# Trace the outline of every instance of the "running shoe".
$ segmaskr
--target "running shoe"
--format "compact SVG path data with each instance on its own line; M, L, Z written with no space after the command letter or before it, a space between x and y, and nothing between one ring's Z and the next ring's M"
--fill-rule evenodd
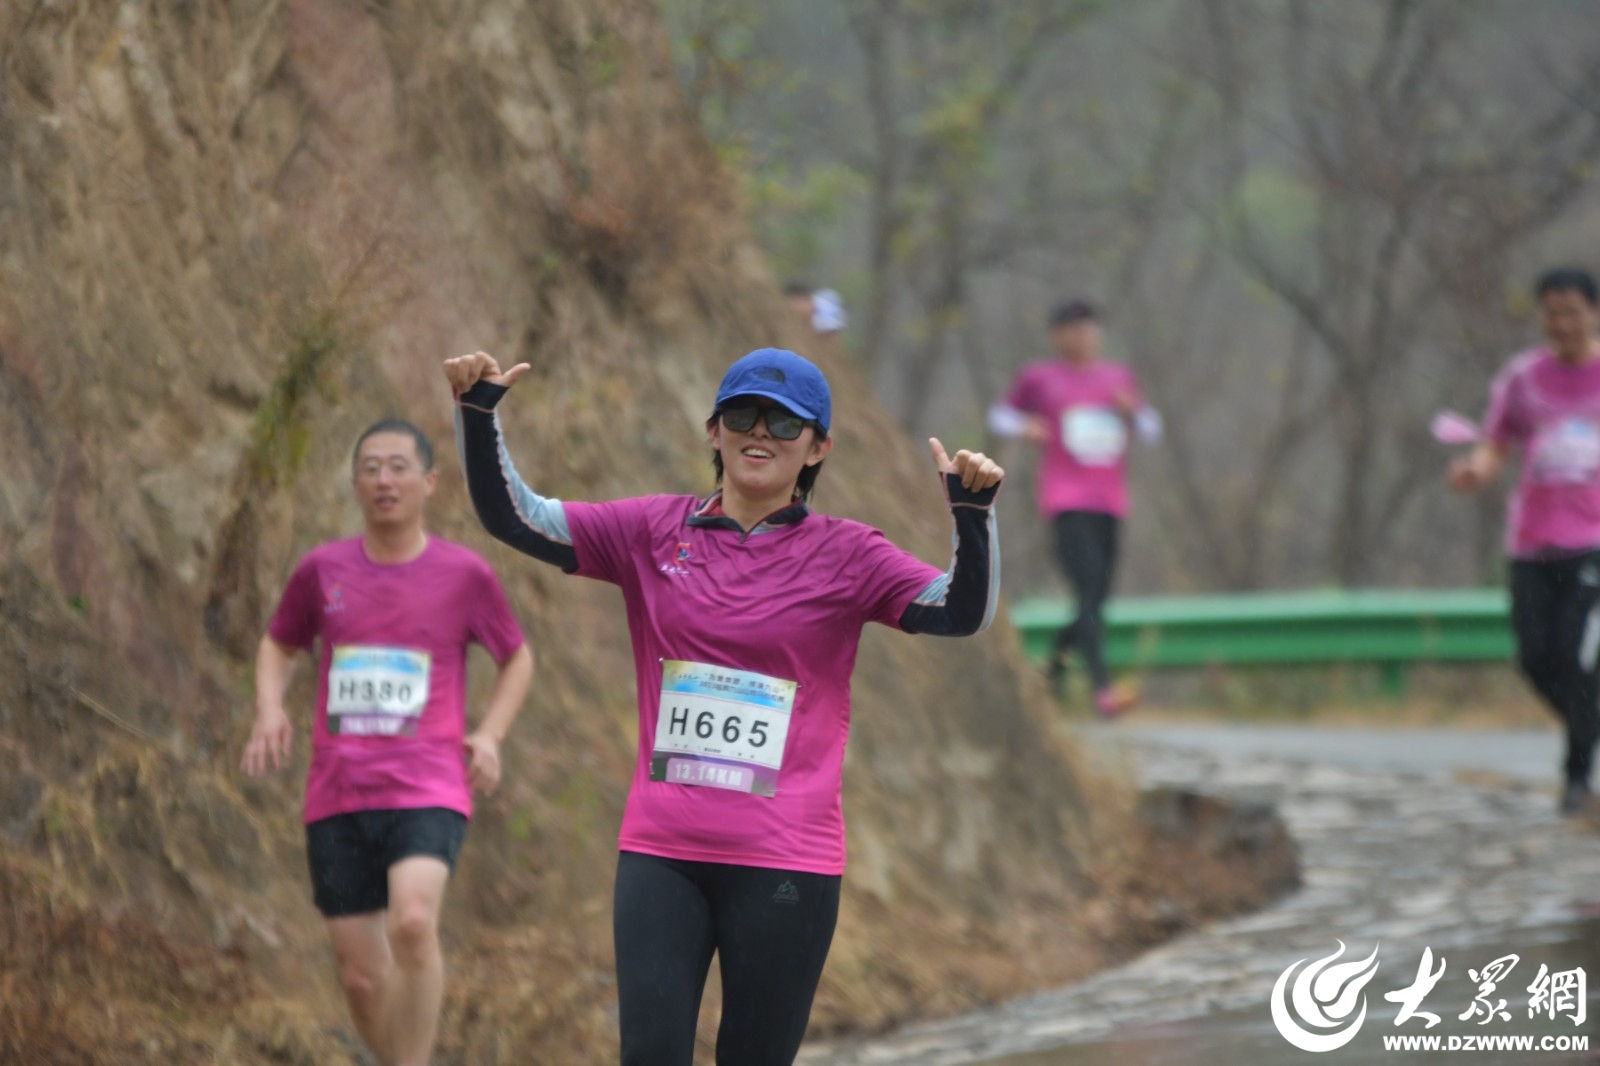
M1138 695L1136 691L1122 684L1113 684L1097 691L1094 698L1095 707L1099 716L1104 719L1114 719L1126 713L1134 707L1138 700Z
M1595 799L1589 785L1583 782L1568 782L1563 791L1559 806L1560 813L1564 816L1577 816L1593 813L1595 806Z

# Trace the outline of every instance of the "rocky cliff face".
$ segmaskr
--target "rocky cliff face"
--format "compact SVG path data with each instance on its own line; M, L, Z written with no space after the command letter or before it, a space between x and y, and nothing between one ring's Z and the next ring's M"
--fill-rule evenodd
M614 589L560 576L489 544L473 521L452 453L440 359L481 347L534 365L505 416L529 480L566 499L706 489L711 479L700 428L722 368L745 349L774 342L799 346L712 150L680 106L654 9L646 0L230 0L214 3L83 2L0 7L0 582L0 1058L68 1062L352 1062L320 925L307 897L298 822L305 730L294 773L260 785L235 773L250 714L248 659L282 583L301 551L358 527L346 482L353 435L377 416L403 412L437 435L445 459L433 526L497 563L540 658L540 678L508 750L509 781L476 820L446 919L453 978L443 1053L455 1062L606 1062L609 1044L609 881L636 726L625 619ZM818 1008L819 1027L875 1025L912 1012L949 1009L1076 972L1172 920L1153 903L1113 901L1142 857L1184 847L1131 832L1131 799L1103 784L1092 798L1025 679L1005 625L978 640L944 642L873 632L862 650L847 790L853 849L845 916ZM820 507L874 523L931 561L946 557L948 526L928 460L885 418L850 365L827 360L838 398L838 446L821 482ZM1192 916L1255 891L1245 886L1179 902Z

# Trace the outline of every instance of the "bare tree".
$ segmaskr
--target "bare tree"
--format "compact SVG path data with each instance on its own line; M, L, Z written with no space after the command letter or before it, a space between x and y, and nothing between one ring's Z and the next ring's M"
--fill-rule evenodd
M1018 0L1004 4L975 3L970 0L853 0L848 5L850 24L861 49L870 124L868 234L868 291L859 351L865 361L898 386L884 399L910 425L925 408L939 369L953 354L964 357L965 371L981 396L993 391L992 368L973 341L970 275L1021 249L1018 243L998 240L985 205L996 182L995 164L1009 136L1025 84L1054 46L1093 15L1099 6L1087 0ZM894 335L899 307L909 319L904 337Z
M1105 298L1113 344L1127 354L1167 417L1169 445L1136 467L1136 493L1157 520L1131 524L1130 576L1141 587L1190 588L1480 579L1496 556L1502 522L1497 502L1451 500L1437 481L1446 456L1424 436L1436 405L1480 406L1486 380L1533 327L1529 301L1512 298L1554 248L1591 259L1573 227L1600 222L1600 196L1590 178L1600 160L1600 24L1561 4L1521 8L1464 0L1142 0L1138 3L944 0L772 0L663 0L699 14L743 3L752 34L720 37L722 54L765 73L710 80L737 89L743 139L732 157L787 193L755 205L758 230L789 212L773 246L804 248L806 272L841 279L858 312L851 348L873 371L887 405L915 430L958 418L968 428L1041 338L1045 304L1072 292ZM1042 538L1007 560L1014 587L1031 587L1053 570ZM1001 504L1030 520L1025 492ZM807 131L784 145L772 130Z
M1247 25L1280 36L1288 116L1294 136L1296 169L1315 194L1315 217L1305 241L1287 249L1274 248L1244 204L1230 214L1223 240L1242 268L1283 303L1314 340L1311 349L1331 370L1320 407L1331 421L1339 456L1327 569L1342 584L1362 584L1374 578L1384 546L1424 479L1435 476L1410 370L1437 345L1450 314L1483 285L1463 276L1462 263L1495 263L1503 280L1511 252L1562 213L1585 188L1584 176L1600 157L1600 122L1584 102L1600 89L1600 65L1511 113L1497 115L1484 94L1464 91L1476 23L1468 5L1398 0L1367 6L1382 18L1381 29L1353 41L1317 20L1349 16L1296 0L1274 21L1262 5L1229 13L1225 23L1235 36ZM1230 117L1228 147L1243 170L1253 120L1233 66L1214 72ZM1213 0L1218 12L1246 5ZM1479 216L1467 222L1460 216L1466 206Z

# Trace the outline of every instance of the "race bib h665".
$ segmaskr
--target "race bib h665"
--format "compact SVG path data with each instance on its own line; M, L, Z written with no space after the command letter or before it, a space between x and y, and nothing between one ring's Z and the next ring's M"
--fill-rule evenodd
M650 775L654 781L729 789L771 797L776 791L797 683L751 672L670 659L663 663L663 681Z

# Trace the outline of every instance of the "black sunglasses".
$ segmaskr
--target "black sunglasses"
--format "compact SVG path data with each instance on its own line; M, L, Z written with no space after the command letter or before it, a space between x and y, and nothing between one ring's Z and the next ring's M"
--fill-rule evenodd
M734 432L745 433L752 431L759 420L764 416L768 432L775 439L789 441L797 439L806 426L810 425L820 430L818 424L799 415L777 406L763 408L754 404L722 407L717 413L726 429Z

